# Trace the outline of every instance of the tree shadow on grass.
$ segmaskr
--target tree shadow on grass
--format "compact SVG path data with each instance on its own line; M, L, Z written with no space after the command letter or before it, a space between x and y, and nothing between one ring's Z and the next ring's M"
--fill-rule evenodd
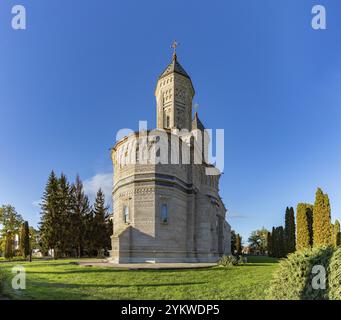
M27 271L27 273L32 274L52 274L56 275L75 274L86 274L97 273L101 274L108 273L149 273L151 274L156 273L163 274L161 273L167 274L174 273L179 274L183 274L195 271L196 272L209 271L216 272L224 269L221 268L215 268L217 267L205 269L204 268L200 269L142 269L120 269L104 267L80 267L76 269L65 270L59 271L37 271L31 270L33 271Z
M30 281L30 285L39 287L60 288L86 288L84 287L93 288L118 288L149 287L161 287L180 286L184 286L203 285L208 284L205 282L193 282L171 283L166 283L144 284L133 284L129 285L121 284L81 284L59 283L55 283L35 281Z

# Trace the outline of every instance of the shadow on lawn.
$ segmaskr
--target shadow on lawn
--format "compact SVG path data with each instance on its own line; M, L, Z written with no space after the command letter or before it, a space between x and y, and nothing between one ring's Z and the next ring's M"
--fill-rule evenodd
M34 281L31 281L30 284L39 287L47 287L51 288L55 287L60 288L82 288L86 287L95 288L121 288L144 287L159 287L180 286L204 285L208 283L204 282L196 282L168 283L146 284L135 284L131 285L117 284L77 284L55 283L50 283Z
M79 267L76 269L67 269L59 271L36 271L32 270L27 271L27 273L40 275L47 274L59 275L72 274L82 274L99 273L97 274L106 273L128 273L132 272L141 273L178 273L176 274L183 273L193 272L212 271L218 271L223 269L216 267L209 268L191 269L161 269L163 270L155 269L139 269L141 270L133 269L119 269L107 267Z

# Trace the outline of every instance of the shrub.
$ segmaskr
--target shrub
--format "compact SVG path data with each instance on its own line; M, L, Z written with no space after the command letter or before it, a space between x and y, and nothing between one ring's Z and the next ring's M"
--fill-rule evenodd
M319 300L328 299L328 282L326 290L316 290L312 288L312 280L316 275L312 273L312 270L315 265L321 265L325 267L327 274L329 274L329 264L334 251L332 247L319 247L321 248L307 249L303 250L289 255L287 259L281 261L279 267L274 276L267 294L267 298L273 300Z
M237 256L224 256L219 260L218 265L221 266L226 267L240 265L244 263L247 263L247 259L245 256L245 258L241 255Z
M233 256L224 256L219 260L218 265L222 267L228 267L235 266L239 264L239 261L237 257Z
M3 285L4 279L5 281L5 276L4 271L0 269L0 294L2 293Z
M336 300L341 300L341 248L338 248L334 253L331 259L329 269L330 269L329 288L329 299Z

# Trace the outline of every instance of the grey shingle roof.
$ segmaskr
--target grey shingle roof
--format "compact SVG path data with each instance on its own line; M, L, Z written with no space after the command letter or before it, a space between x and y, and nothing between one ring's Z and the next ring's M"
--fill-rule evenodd
M190 79L190 77L184 69L177 60L177 55L173 53L173 57L172 61L167 67L164 72L160 75L159 79L160 79L172 73L177 73L182 75Z

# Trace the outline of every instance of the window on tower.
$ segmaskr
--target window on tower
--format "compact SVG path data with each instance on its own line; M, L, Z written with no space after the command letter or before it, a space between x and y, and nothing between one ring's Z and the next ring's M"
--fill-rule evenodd
M129 209L127 205L124 205L123 208L123 217L124 223L128 223L129 221Z
M168 115L166 118L166 127L169 128L170 126L170 118Z
M167 224L168 222L168 205L166 204L162 204L161 211L161 213L162 223Z

